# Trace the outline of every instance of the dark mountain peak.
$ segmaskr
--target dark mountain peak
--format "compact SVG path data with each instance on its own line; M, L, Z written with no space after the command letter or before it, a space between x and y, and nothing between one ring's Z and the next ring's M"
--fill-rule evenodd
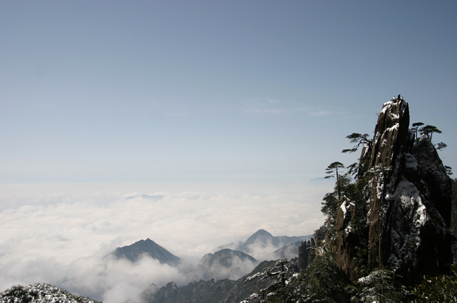
M131 261L132 262L137 262L141 255L146 255L154 259L156 259L163 264L167 264L171 266L177 266L180 262L180 258L174 255L167 250L148 238L145 240L140 240L136 242L131 245L117 248L112 254L115 257L119 259L123 258Z

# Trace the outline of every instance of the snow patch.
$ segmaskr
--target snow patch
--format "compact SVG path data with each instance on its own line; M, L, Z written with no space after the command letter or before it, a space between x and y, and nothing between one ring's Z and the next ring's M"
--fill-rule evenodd
M349 225L345 228L345 232L346 236L349 235L349 234L352 230L352 226L350 225Z
M399 118L399 114L397 114L391 111L390 113L389 111L389 116L393 121L398 120L399 120L400 116Z
M391 127L387 128L386 128L385 132L390 132L396 130L400 129L399 128L399 123L397 123Z
M340 208L343 212L345 218L346 217L347 209L345 204L347 203L343 202L340 206Z
M383 109L382 107L381 113L385 114L388 109L390 109L390 107L392 107L395 103L395 102L391 100L383 104Z

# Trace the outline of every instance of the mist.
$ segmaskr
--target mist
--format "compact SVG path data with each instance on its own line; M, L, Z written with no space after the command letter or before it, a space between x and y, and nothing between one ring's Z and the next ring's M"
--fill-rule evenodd
M243 192L227 191L216 193L209 190L185 191L126 191L119 188L106 188L102 191L94 191L91 187L84 190L56 186L53 191L46 188L41 192L23 186L4 187L1 195L0 224L2 236L0 240L0 292L14 285L26 285L40 282L53 284L77 294L106 302L138 302L138 295L152 284L160 287L172 281L181 286L208 276L217 279L237 279L252 270L256 263L235 260L230 268L213 266L209 272L199 272L196 268L198 262L205 254L216 252L221 245L244 240L261 227L276 236L283 235L295 236L311 234L323 222L320 210L320 188L308 192L298 191ZM182 264L175 268L145 256L135 263L105 257L117 247L129 245L147 237L182 259ZM272 245L250 247L252 256L261 261L263 257L275 250Z

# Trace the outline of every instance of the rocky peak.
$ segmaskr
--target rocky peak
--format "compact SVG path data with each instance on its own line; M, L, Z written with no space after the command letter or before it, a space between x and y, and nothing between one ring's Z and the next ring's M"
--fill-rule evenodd
M357 217L355 205L352 201L345 201L339 209L336 221L335 258L338 265L353 279L357 278L356 269L359 265L357 258L357 246L362 240L367 242L367 270L384 269L391 270L403 277L403 283L414 285L423 274L441 274L447 272L452 261L451 246L451 237L449 231L451 207L451 181L433 145L427 136L415 140L409 129L409 107L407 102L400 97L385 103L379 115L371 145L362 150L361 160L369 163L362 177L368 178L365 194L365 204L366 232L357 234L353 232L351 218Z
M396 156L402 152L405 147L409 144L409 107L407 102L402 99L392 99L391 101L384 103L382 110L378 116L378 120L375 129L371 152L370 169L378 165L391 166L395 165Z
M369 230L369 251L368 260L370 269L381 267L384 265L380 239L380 235L383 231L384 225L387 214L387 204L385 200L386 185L392 181L390 188L391 192L396 185L397 181L401 179L402 171L401 166L405 150L409 150L409 145L413 142L409 140L409 108L408 103L401 98L395 99L394 97L391 101L384 103L383 107L378 117L373 139L370 160L368 169L374 175L369 184L370 190L370 205L368 214Z

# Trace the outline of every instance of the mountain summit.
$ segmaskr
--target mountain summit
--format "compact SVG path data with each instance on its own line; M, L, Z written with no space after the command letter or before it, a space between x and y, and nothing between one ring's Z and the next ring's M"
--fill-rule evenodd
M122 258L130 260L132 262L137 262L141 255L146 255L150 257L159 261L163 264L167 264L171 266L177 266L180 262L180 258L174 255L167 250L148 238L149 239L138 241L131 245L117 248L116 250L112 252L113 256L119 259Z

